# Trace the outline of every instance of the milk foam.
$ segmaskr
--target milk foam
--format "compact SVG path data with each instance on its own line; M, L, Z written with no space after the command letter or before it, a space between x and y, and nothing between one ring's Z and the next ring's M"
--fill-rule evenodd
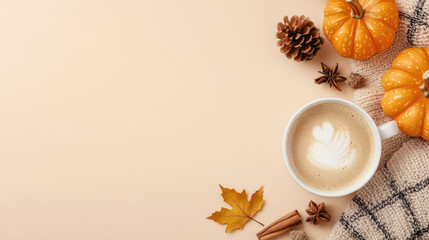
M312 164L320 168L331 169L336 169L343 168L347 166L353 161L355 160L355 150L350 145L350 134L347 130L343 129L334 129L333 125L329 122L324 122L321 126L314 127L312 132L315 139L315 142L310 145L307 157Z
M293 165L299 178L311 187L325 191L333 191L346 188L358 182L367 172L372 162L375 152L374 150L375 140L370 126L362 115L350 107L335 103L323 103L308 109L299 116L294 124L289 140L288 153L292 160Z

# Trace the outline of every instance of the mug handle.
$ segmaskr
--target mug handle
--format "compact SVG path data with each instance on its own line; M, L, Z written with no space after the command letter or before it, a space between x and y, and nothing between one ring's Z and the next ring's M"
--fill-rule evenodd
M401 132L398 127L397 123L393 120L393 121L388 122L378 126L378 130L382 141L383 140L384 140L392 137Z

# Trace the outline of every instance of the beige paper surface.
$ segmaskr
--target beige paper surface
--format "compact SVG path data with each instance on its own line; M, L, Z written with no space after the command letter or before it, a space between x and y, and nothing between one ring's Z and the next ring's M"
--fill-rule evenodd
M339 97L351 99L353 91L344 84L344 92L313 84L322 60L331 66L339 61L341 74L348 76L350 69L348 61L336 54L327 41L314 61L297 63L284 57L276 45L276 24L285 15L306 14L321 28L325 1L304 0L300 1L154 1L120 0L110 1L84 0L66 1L50 0L28 1L1 1L0 42L0 239L15 240L166 239L243 240L254 239L261 226L251 221L242 229L225 236L224 227L204 218L224 206L218 184L252 193L264 184L266 205L254 218L267 224L296 208L305 219L305 210L310 199L325 202L333 221L316 227L306 222L302 227L312 239L327 234L351 196L340 198L321 198L306 192L288 174L281 155L281 142L284 128L294 111L309 101L321 97Z

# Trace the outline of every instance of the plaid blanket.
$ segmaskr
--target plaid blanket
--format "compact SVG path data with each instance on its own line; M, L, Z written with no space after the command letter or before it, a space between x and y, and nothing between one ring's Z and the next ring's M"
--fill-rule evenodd
M325 239L429 239L429 143L419 138L409 138L402 133L392 138L384 141L381 163L377 172L368 184L358 191L353 199L348 205L332 231ZM400 51L412 46L423 47L429 47L429 0L397 0L400 19L395 41L390 48L376 55L365 61L352 60L352 72L360 74L365 78L366 84L363 88L355 90L354 101L368 112L378 125L391 120L383 112L381 108L381 98L384 93L381 83L381 78L390 67L391 62Z
M370 182L362 189L357 194L350 203L331 233L327 239L429 239L429 178L428 174L429 170L429 145L423 139L412 139L404 144L393 156L387 163L382 166ZM416 165L410 165L405 159L416 161Z

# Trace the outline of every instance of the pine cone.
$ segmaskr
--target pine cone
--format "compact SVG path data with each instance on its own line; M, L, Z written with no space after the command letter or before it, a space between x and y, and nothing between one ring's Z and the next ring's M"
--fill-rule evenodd
M287 16L284 17L284 23L279 22L277 26L278 31L276 35L278 39L277 45L281 48L280 51L285 54L287 58L291 59L292 58L298 62L303 61L311 60L316 54L321 47L325 40L320 36L320 31L308 17L295 15L289 20Z

